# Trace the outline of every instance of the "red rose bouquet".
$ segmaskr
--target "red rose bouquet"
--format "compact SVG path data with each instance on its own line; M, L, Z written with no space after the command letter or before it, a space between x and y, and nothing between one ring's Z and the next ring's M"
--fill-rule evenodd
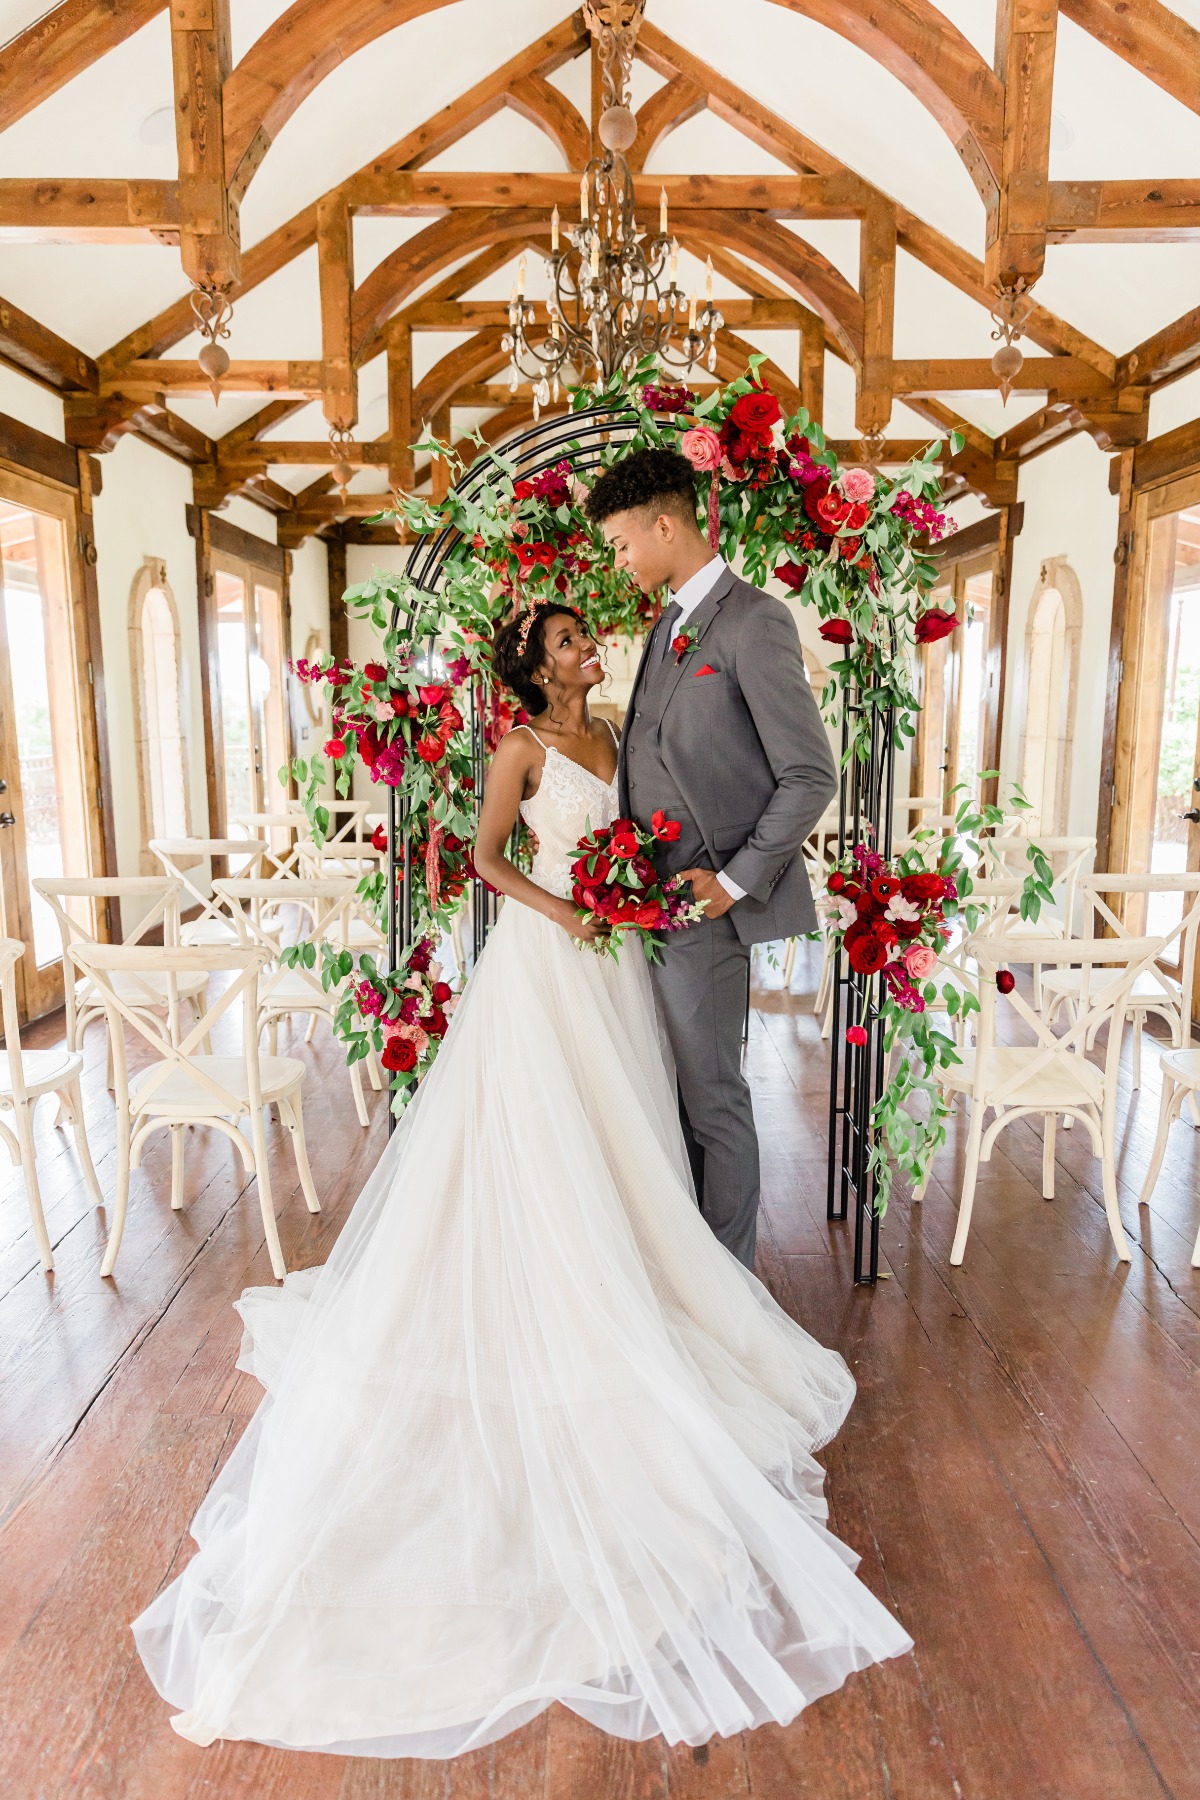
M578 857L572 865L572 894L578 914L601 928L603 934L585 947L617 957L623 939L636 934L649 961L660 960L659 934L682 930L703 916L704 905L690 897L690 885L677 876L661 877L652 859L657 844L677 841L682 827L659 811L654 814L650 832L626 818L587 833L577 843Z
M380 974L369 956L358 957L358 978L350 981L339 1009L339 1035L346 1038L351 1062L373 1047L391 1078L394 1111L400 1110L435 1059L447 1031L458 999L434 958L434 943L428 938L421 938L407 950L398 968L390 974ZM341 959L349 958L350 952L340 952ZM343 978L353 971L346 967Z

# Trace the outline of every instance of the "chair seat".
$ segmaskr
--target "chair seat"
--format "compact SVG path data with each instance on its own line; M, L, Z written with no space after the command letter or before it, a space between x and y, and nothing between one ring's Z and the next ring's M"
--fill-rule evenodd
M333 1012L340 998L335 990L325 991L294 969L285 968L277 971L264 980L260 986L259 1001L260 1009L300 1008Z
M204 1071L248 1107L245 1065L241 1056L195 1055L189 1058L189 1067L176 1066L148 1098L144 1110L150 1115L193 1113L200 1115L211 1114L222 1105L217 1096L192 1073L192 1069ZM262 1096L265 1103L286 1095L302 1083L306 1066L294 1057L260 1056ZM140 1099L159 1065L155 1064L137 1074L130 1082L131 1109L135 1112L142 1110Z
M136 975L118 971L108 971L108 977L117 995L131 1005L152 1004L147 988L158 996L165 1007L167 1002L168 978L166 974L147 972ZM180 973L175 979L177 995L182 998L191 998L204 992L209 977L206 971ZM81 1004L99 1000L98 991L89 976L82 976L75 983L76 1004Z
M26 1090L31 1098L49 1092L55 1091L79 1074L83 1066L83 1055L67 1050L64 1046L45 1050L22 1049L21 1058ZM11 1102L12 1082L7 1051L0 1051L0 1104Z
M1160 1061L1160 1065L1164 1073L1168 1073L1178 1082L1192 1089L1200 1090L1200 1048L1187 1048L1163 1052Z
M1003 1106L1045 1106L1046 1110L1085 1103L1102 1104L1103 1080L1101 1071L1084 1058L1067 1052L1051 1061L1035 1046L1011 1046L992 1049L988 1056L988 1086L991 1093L1004 1092ZM940 1072L941 1084L958 1092L970 1094L974 1088L976 1050L969 1048L961 1052L962 1061ZM1009 1082L1016 1084L1008 1092ZM990 1094L984 1100L990 1104Z
M1129 998L1132 1005L1170 1004L1178 1007L1181 990L1178 983L1165 976L1160 979L1147 969L1135 979ZM1054 969L1045 972L1042 977L1043 991L1068 997L1077 997L1081 993L1083 973L1081 969ZM1095 998L1120 985L1126 972L1121 969L1097 967L1090 970L1088 986L1089 999Z
M234 923L214 918L204 918L183 925L180 932L181 942L188 947L238 944L240 940Z

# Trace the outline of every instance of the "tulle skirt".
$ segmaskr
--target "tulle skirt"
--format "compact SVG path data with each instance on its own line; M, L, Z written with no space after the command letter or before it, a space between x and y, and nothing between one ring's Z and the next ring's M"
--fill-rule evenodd
M770 1720L785 1722L856 1670L912 1647L906 1633L852 1572L857 1558L826 1530L822 1470L812 1455L836 1433L855 1391L844 1361L809 1337L712 1235L697 1211L643 957L631 946L617 964L578 949L558 926L510 902L472 978L439 1058L369 1179L326 1266L242 1295L242 1365L268 1393L193 1521L196 1555L133 1625L138 1649L181 1734L201 1745L220 1737L357 1755L449 1757L502 1737L557 1699L611 1734L697 1743Z

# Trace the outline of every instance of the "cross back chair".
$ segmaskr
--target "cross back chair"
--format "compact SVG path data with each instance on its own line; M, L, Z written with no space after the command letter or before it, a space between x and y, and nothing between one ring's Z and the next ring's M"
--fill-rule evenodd
M168 947L91 944L73 953L103 995L113 1043L116 1104L116 1178L113 1220L101 1267L103 1277L112 1274L125 1225L131 1168L139 1166L145 1141L156 1131L170 1128L172 1151L171 1206L177 1211L183 1207L184 1126L204 1124L225 1134L237 1148L247 1173L256 1176L264 1231L275 1276L282 1281L286 1271L273 1208L263 1116L264 1106L275 1105L291 1136L300 1183L310 1213L319 1211L306 1150L300 1095L306 1066L292 1057L260 1057L257 1034L258 982L267 954L257 947L184 946ZM163 1038L122 996L116 976L148 971L166 978L169 1001L169 1035ZM233 977L186 1036L180 1036L176 984L180 976L196 971ZM198 1054L197 1048L240 998L242 1005L242 1043L237 1054ZM130 1076L120 1021L132 1025L151 1052L150 1062ZM239 1128L242 1119L250 1122L250 1144Z
M1165 1051L1159 1059L1162 1087L1158 1125L1152 1154L1138 1202L1139 1207L1149 1204L1161 1170L1171 1124L1180 1115L1185 1098L1190 1098L1194 1118L1200 1105L1200 1049L1189 1046ZM1191 1267L1200 1268L1200 1230L1198 1230L1191 1257Z
M343 993L343 984L325 989L317 966L311 970L299 965L276 966L265 971L259 987L257 1031L267 1030L269 1054L277 1054L279 1022L298 1014L309 1020L305 1041L310 1043L319 1019L326 1019L331 1025ZM348 948L357 902L355 879L343 877L288 883L288 893L295 887L297 902L311 919L311 930L300 940L315 943L319 957L321 941L328 941L337 949ZM215 883L226 899L244 943L262 948L277 964L278 947L256 918L256 907L277 893L277 885L267 879L239 878ZM378 1092L383 1084L373 1055L348 1064L357 1117L364 1128L370 1123L362 1087L360 1061L365 1060L372 1087Z
M56 916L62 942L67 1049L81 1050L84 1029L97 1018L107 1023L102 999L88 975L79 972L72 957L75 945L97 942L96 935L69 910L71 900L140 900L148 907L136 928L124 941L132 945L141 942L149 931L161 928L164 944L179 943L181 882L164 877L137 877L36 879L32 884ZM123 978L120 985L130 1004L152 1017L166 1016L168 1001L165 981L143 972ZM197 1016L207 1007L207 977L199 971L179 978L176 989L178 998L188 1001ZM106 1042L106 1086L112 1087L112 1045Z
M186 946L232 946L238 943L236 927L217 899L206 895L181 865L193 866L196 862L214 857L245 858L239 874L255 874L270 845L264 840L245 838L183 838L161 839L150 839L149 847L170 877L178 882L200 909L200 916L182 924L179 941Z
M249 841L266 840L262 861L262 874L266 876L286 879L298 877L299 873L300 840L307 835L307 820L301 811L248 813L238 815L233 822ZM288 832L290 841L283 847L276 850L271 840L271 833Z
M1162 953L1168 941L1163 937L1079 940L1017 938L1001 933L967 940L978 971L979 1010L974 1047L961 1050L962 1061L939 1072L942 1091L970 1099L970 1121L958 1219L950 1260L953 1266L961 1264L970 1227L979 1163L989 1160L996 1137L1009 1124L1025 1116L1043 1117L1043 1198L1053 1199L1056 1122L1059 1116L1082 1123L1101 1162L1105 1208L1113 1244L1121 1262L1131 1260L1118 1206L1115 1167L1115 1110L1126 999L1136 981ZM1074 1018L1064 1036L1054 1036L1043 1015L1014 988L1006 1002L1033 1033L1034 1043L1011 1045L996 1039L997 971L1006 964L1057 966L1079 962L1086 971ZM1089 1060L1085 1050L1105 1021L1110 1029L1103 1069ZM1095 971L1108 965L1118 977L1094 991ZM996 1115L985 1129L987 1111Z
M1143 874L1099 874L1080 878L1077 889L1085 908L1085 936L1093 936L1097 928L1110 930L1118 939L1132 936L1117 910L1107 901L1122 896L1180 895L1182 916L1171 936L1180 949L1181 979L1176 979L1157 966L1141 975L1127 1003L1132 1029L1132 1087L1140 1089L1143 1026L1148 1015L1156 1014L1168 1025L1173 1049L1185 1049L1191 1044L1191 1005L1200 919L1200 873L1151 873ZM1047 1022L1053 1024L1061 1011L1070 1012L1076 1003L1080 984L1080 970L1058 968L1047 975L1042 983ZM1096 976L1096 986L1112 976ZM1193 1102L1193 1116L1200 1125L1200 1117Z
M0 937L0 1014L6 1051L0 1057L0 1114L12 1113L12 1127L0 1116L0 1135L14 1164L22 1168L31 1222L42 1268L49 1273L55 1267L38 1180L33 1118L37 1100L46 1093L55 1093L59 1108L58 1123L71 1123L79 1161L88 1186L99 1205L105 1204L92 1162L86 1134L79 1078L84 1063L80 1053L60 1046L45 1050L27 1050L21 1046L17 1008L15 966L26 950L21 940Z

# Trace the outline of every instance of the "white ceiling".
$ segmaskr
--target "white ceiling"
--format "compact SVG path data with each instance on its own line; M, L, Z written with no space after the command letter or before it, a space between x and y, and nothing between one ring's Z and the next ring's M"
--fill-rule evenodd
M734 30L728 0L648 0L653 23L977 256L983 248L983 207L949 138L896 78L840 36L774 0L738 0ZM486 0L456 0L391 32L337 66L306 99L273 143L242 205L243 242L248 246L397 140L566 14L566 0L524 0L518 9ZM0 135L0 172L7 176L173 177L175 146L145 144L138 132L147 115L171 103L168 15L164 12ZM1055 179L1194 176L1200 172L1200 120L1063 17L1059 27L1051 169ZM152 245L1 245L0 292L91 355L100 352L186 291L176 250ZM1110 350L1123 351L1196 304L1200 291L1200 244L1052 246L1037 297ZM896 355L904 357L991 355L990 321L985 310L901 251L897 272ZM230 350L235 357L317 357L320 339L315 252L308 252L237 303ZM773 159L710 114L700 114L664 141L647 165L650 173L755 173L779 169ZM556 150L536 127L507 110L474 131L432 166L458 170L562 167ZM360 281L392 248L425 227L425 220L358 219L355 226L356 275ZM857 227L830 222L793 227L853 282L857 279ZM990 62L995 21L993 0L945 0L942 11ZM1005 411L991 392L952 399L964 415L995 432L1041 403L1037 395L1016 396ZM234 51L237 58L286 8L287 0L233 0ZM207 399L179 402L179 410L207 431L224 431L262 403L256 396L229 396L215 409ZM832 435L852 430L853 396L849 371L829 357L827 379ZM360 372L364 437L381 431L382 361ZM36 0L0 0L0 42L46 10ZM1194 380L1156 401L1156 419L1195 414L1200 393ZM583 60L557 71L553 82L586 109L589 73ZM417 336L417 379L458 340L441 332ZM794 375L795 337L753 334ZM287 435L323 435L317 407L287 421ZM660 85L660 77L636 64L633 97L638 104ZM506 297L513 275L507 268L479 287L480 297ZM924 427L900 406L892 429L916 436ZM1176 0L1174 10L1200 27L1200 0ZM700 281L699 265L685 258L686 280ZM530 287L536 293L541 273L531 264ZM172 354L194 356L194 339ZM735 291L718 277L717 294Z

